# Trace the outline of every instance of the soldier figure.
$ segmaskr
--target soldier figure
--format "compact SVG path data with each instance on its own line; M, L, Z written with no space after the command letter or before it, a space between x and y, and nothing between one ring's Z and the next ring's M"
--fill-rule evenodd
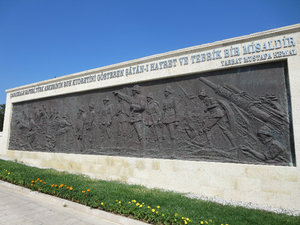
M17 142L20 145L21 149L27 149L25 148L29 145L28 140L28 135L29 131L28 122L29 124L28 118L24 111L22 113L22 118L17 119L16 122L17 131L17 135L12 138L16 138Z
M72 131L72 125L70 121L69 116L68 114L64 114L58 121L58 125L57 130L58 128L56 135L56 139L62 150L65 151L69 149L69 145L71 141L70 136L70 131Z
M243 145L240 146L241 152L250 157L260 161L267 162L272 162L287 163L290 161L286 150L282 144L278 141L274 139L274 135L272 133L271 129L265 125L258 130L257 135L257 136L260 141L267 149L263 152L261 153L247 146Z
M27 137L28 143L32 151L33 149L34 151L34 146L33 146L36 140L37 132L38 134L38 127L34 120L30 115L28 118L29 119L29 123Z
M95 132L96 126L96 121L95 108L94 103L91 103L89 106L89 110L87 116L86 125L86 129L88 133L87 139L89 146L86 146L92 149L95 147L95 142L97 137L96 136L96 130Z
M69 118L68 114L64 114L66 115L62 116L58 122L58 132L57 130L58 135L61 135L66 133L70 130L69 129L72 125Z
M153 94L151 93L149 93L147 97L147 102L144 115L144 121L145 125L149 127L149 128L153 134L155 139L155 141L159 142L160 132L159 133L160 127L160 123L161 115L160 110L159 103L153 99Z
M176 102L172 94L174 92L172 88L171 90L171 87L167 86L164 92L165 98L162 103L163 105L163 115L162 122L166 127L168 131L172 144L174 144L175 137L175 133L176 127L178 124L177 111L178 111Z
M76 124L75 129L76 137L78 145L79 151L81 151L85 149L85 144L84 140L86 135L86 124L87 116L84 109L84 106L81 106L79 109L77 116Z
M145 96L141 94L140 86L139 85L135 85L132 89L132 96L127 95L123 93L118 92L114 92L115 95L125 101L130 105L130 122L134 127L135 130L138 137L138 139L144 149L144 134L143 136L144 131L144 127L142 114L145 110L146 100Z
M118 103L116 106L115 114L114 116L116 117L118 126L118 137L122 139L123 139L124 143L126 142L127 131L128 127L128 121L129 113L127 113L125 108L124 107L121 97L117 97L118 101Z
M224 105L222 102L207 96L206 92L203 90L201 91L200 91L198 96L199 98L204 104L206 108L205 108L204 112L208 114L208 115L204 122L204 127L201 132L205 133L209 147L211 147L212 143L212 134L211 130L215 127L219 127L222 132L229 141L232 146L234 147L236 146L233 134L232 135L229 119L227 113L223 107Z
M109 104L110 100L107 96L103 99L103 108L101 118L102 119L101 122L102 127L103 127L108 139L108 142L111 143L112 133L112 126L113 108L112 104Z

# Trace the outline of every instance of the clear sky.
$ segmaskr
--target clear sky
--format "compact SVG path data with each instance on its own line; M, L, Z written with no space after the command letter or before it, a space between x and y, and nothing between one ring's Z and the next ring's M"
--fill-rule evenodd
M171 0L34 0L0 0L0 104L5 103L6 95L5 90L27 84L82 71L164 52L207 43L293 24L300 23L300 0L268 0L234 1Z

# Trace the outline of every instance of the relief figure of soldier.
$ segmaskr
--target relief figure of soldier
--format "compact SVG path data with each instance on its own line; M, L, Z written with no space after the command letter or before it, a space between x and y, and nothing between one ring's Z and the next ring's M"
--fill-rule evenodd
M158 102L154 100L153 94L150 92L147 96L147 102L146 107L144 113L144 123L148 129L149 130L148 135L148 140L152 139L157 143L158 147L159 148L160 148L161 136L161 113L160 106Z
M106 139L105 137L104 143L106 143L110 148L112 145L112 139L113 135L112 126L113 108L112 104L110 104L110 100L108 96L106 96L103 100L103 104L100 115L100 122L99 126L102 131L105 135Z
M212 144L212 133L213 135L212 129L217 128L219 128L222 133L227 139L233 148L234 147L236 146L235 139L231 129L231 125L230 120L233 115L229 115L228 111L229 107L224 101L220 100L218 100L212 97L208 97L205 90L204 89L199 92L198 98L203 102L204 106L204 111L207 115L204 121L204 125L201 131L200 132L205 134L206 138L207 138L207 142L206 146L209 147L213 147Z
M177 111L178 111L177 104L175 98L171 95L175 92L174 91L170 86L167 86L164 92L164 98L162 102L163 114L162 118L162 122L165 126L167 133L168 134L171 141L172 149L174 146L175 138L175 134L176 128L178 124ZM163 138L165 138L166 134L163 134Z
M146 104L146 98L145 96L141 94L141 90L139 85L134 85L132 89L132 96L119 92L113 92L116 96L126 102L130 105L130 113L129 115L130 119L130 123L134 128L135 134L136 132L137 137L142 149L144 149L144 131L143 114Z

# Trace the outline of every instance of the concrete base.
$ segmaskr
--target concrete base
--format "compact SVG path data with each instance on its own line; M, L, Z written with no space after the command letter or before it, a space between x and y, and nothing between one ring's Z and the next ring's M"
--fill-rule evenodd
M220 198L229 201L236 201L251 202L265 206L266 205L274 207L290 209L300 209L300 174L298 168L291 167L252 165L224 163L201 162L176 160L146 159L119 157L71 154L30 152L18 151L8 151L6 156L12 159L18 160L27 164L48 168L53 168L79 174L84 174L95 178L107 180L115 180L131 184L140 184L150 188L160 188L185 193L193 193L197 195L201 195Z

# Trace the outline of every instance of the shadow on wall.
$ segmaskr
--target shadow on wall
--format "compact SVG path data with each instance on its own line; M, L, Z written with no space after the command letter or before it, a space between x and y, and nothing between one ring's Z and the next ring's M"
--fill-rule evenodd
M5 113L5 104L0 104L0 131L3 131L4 115Z

